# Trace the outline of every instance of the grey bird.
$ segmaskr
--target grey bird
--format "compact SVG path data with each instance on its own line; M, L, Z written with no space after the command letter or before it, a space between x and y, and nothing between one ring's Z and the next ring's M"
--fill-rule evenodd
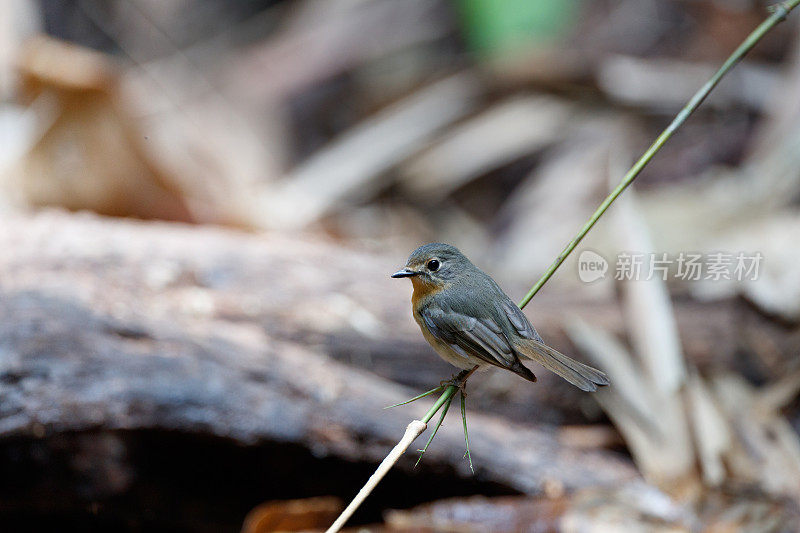
M584 391L595 391L598 386L609 385L609 380L603 372L574 360L546 345L519 307L509 298L492 278L474 265L456 248L448 244L430 243L417 248L410 256L404 268L392 274L392 278L409 278L413 284L412 313L425 338L445 361L466 371L462 374L463 382L474 370L491 365L509 370L530 381L536 381L535 375L521 363L520 358L533 360Z

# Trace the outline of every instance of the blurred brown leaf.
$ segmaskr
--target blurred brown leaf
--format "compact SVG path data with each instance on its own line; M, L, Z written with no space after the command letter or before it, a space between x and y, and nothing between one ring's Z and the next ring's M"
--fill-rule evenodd
M261 504L251 510L245 518L241 533L263 533L299 531L318 529L324 529L332 523L343 508L342 500L334 497L319 497L303 499L269 502Z
M173 180L148 153L146 146L147 139L132 120L117 86L117 72L110 60L101 54L53 39L38 37L28 43L21 53L19 64L21 80L20 99L29 104L37 114L40 134L19 161L8 170L5 185L23 204L35 206L60 206L72 210L88 209L101 214L182 221L193 221L193 216Z

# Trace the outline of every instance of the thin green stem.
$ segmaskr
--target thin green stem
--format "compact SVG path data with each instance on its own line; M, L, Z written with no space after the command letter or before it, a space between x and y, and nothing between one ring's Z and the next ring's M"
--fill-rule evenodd
M720 69L700 88L667 127L625 175L622 180L606 198L578 233L566 246L542 276L520 302L519 307L524 308L550 278L622 192L629 186L672 135L700 105L719 82L774 26L786 18L789 12L800 4L800 0L790 0L771 7L772 14L754 30L724 63Z
M427 449L430 444L434 438L442 424L449 409L452 401L452 395L450 395L443 405L444 405L441 415L433 431L425 445L423 449L419 450L420 454L415 464L415 468L418 465ZM430 414L433 416L433 413ZM441 396L444 397L445 395Z
M467 426L466 409L466 396L463 390L461 392L461 413L462 417L465 440L466 450L464 458L468 458L470 469L474 475L474 470L469 447L469 443Z
M757 43L770 30L800 4L800 0L788 0L772 7L770 16L751 33L704 86L695 94L668 126L625 175L622 180L601 204L588 221L568 244L519 304L522 309L552 276L559 267L616 199L633 181L672 135L699 106L727 72L733 68ZM426 425L440 409L444 408L437 425L423 450L427 449L443 421L458 388L454 385L448 385L442 394L422 419ZM370 487L370 482L354 500L326 533L334 533L339 531L349 515L363 500L382 476L406 449L402 448L395 457L387 456L388 465L384 471L376 471L375 477L380 474ZM466 429L466 407L462 396L462 416L464 420L465 439L468 439ZM415 438L413 432L406 446ZM420 428L417 437L424 428Z
M408 404L428 396L440 391L445 387L441 386L437 387L419 395L407 400L383 408L385 409L389 409L400 406Z
M672 135L700 105L719 82L775 25L785 19L789 12L800 4L800 0L789 0L771 7L771 15L754 30L724 63L720 69L694 95L662 133L657 138L625 175L622 180L605 199L586 223L559 255L542 276L519 303L519 308L524 308L550 278L600 218L625 189L629 186ZM423 418L423 422L428 423L444 404L449 405L458 388L450 384Z
M446 402L451 401L453 396L459 388L453 385L448 385L443 393L422 419L427 425L436 413Z

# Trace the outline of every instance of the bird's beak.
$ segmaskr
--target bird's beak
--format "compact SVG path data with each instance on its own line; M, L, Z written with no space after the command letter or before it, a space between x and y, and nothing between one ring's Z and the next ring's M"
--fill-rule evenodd
M420 273L406 267L396 272L391 275L392 278L397 278L412 277L417 275Z

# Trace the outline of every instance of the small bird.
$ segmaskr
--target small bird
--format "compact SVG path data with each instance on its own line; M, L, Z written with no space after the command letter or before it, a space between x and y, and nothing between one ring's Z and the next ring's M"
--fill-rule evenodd
M476 369L492 365L509 370L534 383L536 376L520 362L520 357L534 360L584 391L595 391L598 386L609 385L609 380L603 372L571 359L545 344L520 308L509 298L492 278L474 265L456 248L448 244L430 243L413 250L404 268L392 274L392 278L410 278L413 286L412 313L425 338L445 361L464 370L453 382L461 386Z

